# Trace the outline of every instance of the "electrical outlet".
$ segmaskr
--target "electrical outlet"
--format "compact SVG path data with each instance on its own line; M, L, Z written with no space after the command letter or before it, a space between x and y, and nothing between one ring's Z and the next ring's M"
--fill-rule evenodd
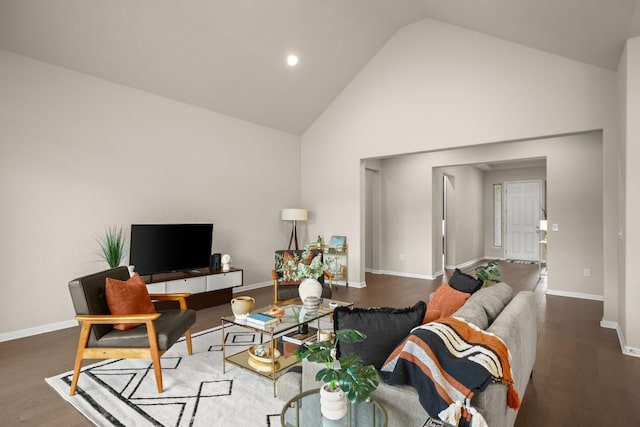
M584 271L584 277L591 277L591 273L590 268L585 268Z
M557 224L552 224L552 231L556 232L559 231L559 225Z
M404 261L405 259L405 258L404 254L399 254L399 257L400 261Z

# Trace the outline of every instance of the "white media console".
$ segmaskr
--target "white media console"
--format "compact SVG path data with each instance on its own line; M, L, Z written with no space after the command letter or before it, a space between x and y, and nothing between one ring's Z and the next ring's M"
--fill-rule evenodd
M243 269L232 268L228 271L216 270L205 268L190 272L170 273L155 274L143 277L147 284L148 291L151 293L180 293L184 292L191 293L191 296L187 299L187 303L190 308L198 309L222 304L230 302L233 296L232 288L243 285Z

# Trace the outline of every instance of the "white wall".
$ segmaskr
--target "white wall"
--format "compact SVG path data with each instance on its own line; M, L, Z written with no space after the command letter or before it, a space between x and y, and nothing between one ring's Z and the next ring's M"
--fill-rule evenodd
M309 224L311 234L345 234L350 242L350 282L363 281L360 246L362 221L360 159L437 150L505 141L514 141L603 129L603 150L608 153L613 143L611 129L615 112L616 73L431 20L425 20L401 29L380 51L302 137L302 202L317 212L323 221ZM559 291L583 282L582 270L572 266L556 281ZM614 236L617 230L606 219L616 211L604 211L606 233ZM610 182L617 172L605 165L604 180ZM615 250L615 241L605 239L604 251ZM602 275L617 265L605 264ZM598 293L596 289L584 289L585 293Z
M442 260L441 256L442 252L441 215L443 198L443 175L447 175L450 183L447 193L447 247L446 268L461 267L483 258L484 231L483 226L485 220L482 209L483 191L483 175L481 171L471 166L432 167L433 179L432 209L428 216L432 225L433 237L428 243L433 252L433 276L443 273Z
M550 292L601 299L603 295L604 272L603 249L602 132L589 133L551 138L484 145L419 154L406 155L382 160L383 242L382 271L415 277L433 277L442 272L441 253L440 214L442 210L442 176L445 172L452 178L454 190L450 195L454 209L450 213L450 222L448 241L451 250L448 261L449 265L460 266L484 257L503 257L502 251L490 250L492 242L492 183L515 179L545 179L548 175L547 196L549 221L560 224L560 233L549 232L549 263L548 288ZM541 168L484 173L473 167L460 165L513 160L524 158L547 158L548 170ZM591 269L591 278L583 277L584 268Z
M280 208L299 205L299 137L152 95L0 50L0 187L1 213L0 229L2 273L0 284L3 306L0 312L0 335L73 319L74 314L67 288L68 281L83 274L104 269L106 264L95 260L96 238L108 225L121 224L128 230L131 223L160 222L214 222L214 251L231 253L234 265L244 268L244 284L267 282L273 263L273 251L287 244L290 227L280 221Z
M640 209L640 200L637 196L638 192L634 186L640 182L640 123L638 119L640 115L640 36L627 41L626 52L626 76L625 129L626 133L624 141L626 151L625 180L627 184L625 202L626 232L624 236L625 242L625 267L626 284L622 301L624 305L624 316L621 323L627 346L635 348L640 356L640 311L637 304L640 300L640 284L635 278L637 271L638 254L640 254L640 224L638 220Z

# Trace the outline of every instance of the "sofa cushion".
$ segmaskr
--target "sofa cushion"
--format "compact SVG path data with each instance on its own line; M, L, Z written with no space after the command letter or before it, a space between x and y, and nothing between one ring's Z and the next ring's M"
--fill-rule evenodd
M449 317L465 303L469 299L470 294L453 289L448 283L442 283L433 294L430 300L427 308L427 312L431 316L425 316L423 323L430 321L437 320L432 318L431 314L438 311L441 313L438 318L443 317Z
M479 290L483 286L483 281L475 278L470 275L464 273L457 267L448 282L451 287L459 291L471 294Z
M334 330L347 329L357 330L367 335L367 339L359 343L338 343L338 357L344 355L355 354L366 364L372 364L376 369L380 369L387 357L405 337L409 334L411 329L421 324L426 310L426 302L420 301L412 307L398 309L385 307L381 308L357 308L339 307L334 310Z
M195 310L191 309L182 310L178 309L159 311L160 317L153 321L156 330L158 347L162 351L168 350L184 333L188 329L195 323L196 318L196 314ZM149 338L145 324L133 328L123 331L119 331L113 330L109 333L105 335L97 342L96 346L109 348L118 347L139 348L150 347Z
M452 314L452 316L457 318L461 318L468 322L473 324L479 328L485 330L489 325L489 320L486 312L482 306L474 301L468 300L465 304Z
M110 313L115 315L132 314L146 314L157 313L150 297L145 282L136 272L132 277L125 281L115 279L106 277L105 294ZM114 328L120 330L128 330L136 327L140 324L122 323L113 325Z
M489 323L490 325L496 318L513 297L513 289L508 284L501 282L496 284L485 287L476 292L469 298L469 302L473 302L478 304L483 307L487 315Z

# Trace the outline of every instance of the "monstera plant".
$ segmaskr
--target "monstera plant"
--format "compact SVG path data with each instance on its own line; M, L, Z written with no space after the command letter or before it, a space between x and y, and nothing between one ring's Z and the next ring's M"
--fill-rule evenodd
M320 341L299 348L295 353L298 360L306 359L312 362L322 363L326 366L317 373L316 380L328 384L328 388L333 391L339 387L346 395L347 399L353 402L364 402L377 387L379 383L378 373L373 365L364 365L356 355L347 355L336 359L337 345L339 341L352 343L361 342L366 339L366 335L356 330L344 329L335 331L335 340Z

